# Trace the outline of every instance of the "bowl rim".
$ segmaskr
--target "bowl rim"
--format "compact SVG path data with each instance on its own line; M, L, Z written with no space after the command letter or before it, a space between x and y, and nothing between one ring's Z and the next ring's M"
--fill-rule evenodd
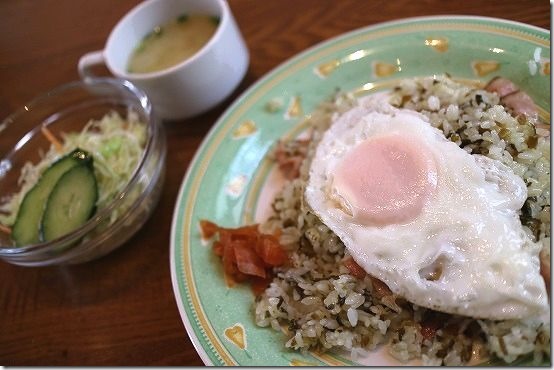
M127 80L109 77L98 77L89 79L73 81L56 87L44 93L39 94L0 122L0 133L18 118L31 111L35 107L53 97L58 96L72 89L92 87L105 85L124 89L131 93L136 99L146 115L149 119L145 123L147 130L146 142L140 158L134 169L128 182L107 205L98 210L87 222L70 232L50 241L21 246L6 246L0 245L0 256L8 258L29 256L37 252L53 251L60 246L79 240L99 225L114 209L118 207L127 199L127 195L131 192L139 181L141 172L154 149L154 145L160 134L160 124L153 112L150 100L144 91ZM147 185L120 218L124 218L133 208L135 204L142 201L145 190L151 189ZM103 234L119 223L116 221L99 235ZM68 252L75 250L82 242L66 250ZM33 126L24 135L34 130L37 126Z

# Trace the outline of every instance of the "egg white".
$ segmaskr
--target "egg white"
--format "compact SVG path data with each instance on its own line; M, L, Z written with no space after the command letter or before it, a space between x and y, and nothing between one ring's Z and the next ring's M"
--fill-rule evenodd
M518 214L527 196L525 183L507 167L496 161L483 156L471 155L445 138L442 132L429 124L424 116L412 111L394 108L388 104L386 94L361 99L358 106L338 117L319 143L311 167L305 194L307 202L315 214L336 233L356 262L370 274L386 283L393 292L418 305L444 312L460 314L477 318L504 319L522 318L543 313L548 310L547 295L544 282L539 272L539 245L531 240L523 229ZM438 180L434 196L427 202L418 216L409 222L379 226L371 226L358 221L348 209L333 181L337 166L352 148L371 137L391 133L406 136L429 150L438 167ZM433 277L433 271L439 271L439 278Z

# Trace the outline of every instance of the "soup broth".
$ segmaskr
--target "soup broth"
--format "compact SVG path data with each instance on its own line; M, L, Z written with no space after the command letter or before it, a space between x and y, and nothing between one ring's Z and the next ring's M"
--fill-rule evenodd
M158 71L171 67L179 63L192 56L204 46L214 34L219 23L219 19L215 17L203 15L181 15L173 21L157 27L153 31L146 35L140 43L135 48L128 62L127 71L130 73L146 73Z

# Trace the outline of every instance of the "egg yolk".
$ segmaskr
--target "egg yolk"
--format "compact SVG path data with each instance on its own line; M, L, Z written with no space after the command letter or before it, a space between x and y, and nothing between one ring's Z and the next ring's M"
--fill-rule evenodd
M368 225L384 226L395 223L406 223L418 216L421 212L426 202L433 194L437 184L437 169L434 159L423 143L414 142L411 138L398 134L390 134L382 136L376 136L364 141L348 152L337 166L333 181L334 194L340 198L340 203L346 207L348 212L357 222Z

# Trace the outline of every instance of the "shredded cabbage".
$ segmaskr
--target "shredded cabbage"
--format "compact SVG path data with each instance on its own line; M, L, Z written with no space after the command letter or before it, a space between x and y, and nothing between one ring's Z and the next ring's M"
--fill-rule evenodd
M36 183L42 174L51 164L78 147L92 154L95 174L97 180L99 197L97 203L97 208L101 209L111 201L126 185L139 162L146 143L146 125L141 122L136 112L130 111L125 119L116 112L112 111L99 120L90 120L81 132L61 134L62 138L62 147L61 151L52 144L46 153L40 153L42 160L35 164L28 162L22 167L21 174L19 179L20 191L0 206L0 223L7 226L13 225L21 203L25 195ZM110 223L117 219L118 215L115 211Z

